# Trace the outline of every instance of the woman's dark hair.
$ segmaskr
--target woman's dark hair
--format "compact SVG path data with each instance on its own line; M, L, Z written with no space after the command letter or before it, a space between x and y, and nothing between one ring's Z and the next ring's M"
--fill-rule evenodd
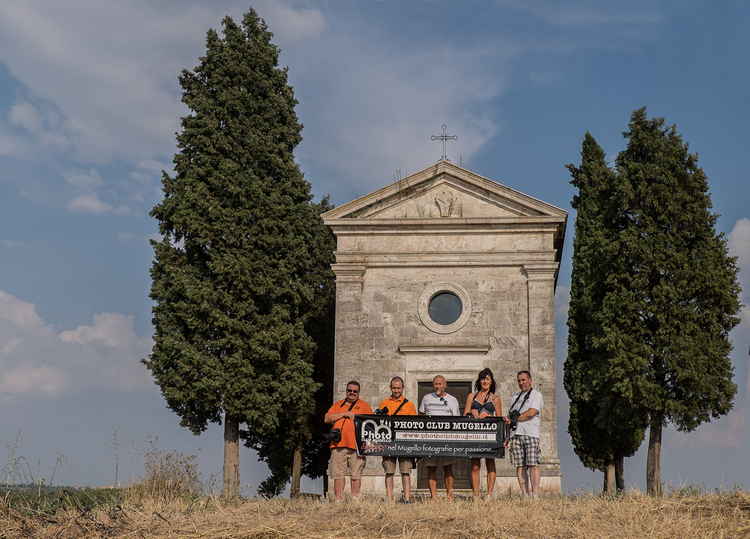
M481 382L485 377L489 375L491 379L491 383L489 391L494 394L496 391L496 385L492 371L488 368L486 368L480 371L477 379L474 385L475 391L478 392L481 388Z

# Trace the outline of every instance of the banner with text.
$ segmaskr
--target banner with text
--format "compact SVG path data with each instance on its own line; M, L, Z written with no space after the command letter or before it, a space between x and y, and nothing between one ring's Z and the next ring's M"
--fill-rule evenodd
M501 417L490 417L482 419L450 416L407 416L355 415L355 429L358 453L365 456L392 456L475 458L504 458L505 452L503 445L505 434L505 425Z

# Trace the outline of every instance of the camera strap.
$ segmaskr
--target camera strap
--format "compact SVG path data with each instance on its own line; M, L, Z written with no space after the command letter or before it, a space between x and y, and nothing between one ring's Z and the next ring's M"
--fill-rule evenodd
M359 399L357 398L354 402L350 404L348 411L350 412L357 403ZM345 399L344 402L341 403L340 409L343 409L346 403ZM347 417L344 417L343 420L346 421ZM343 427L343 422L342 425Z
M534 388L530 388L530 389L525 395L518 409L519 413L523 407L526 402L529 398L530 395ZM511 405L509 412L512 411L515 406L518 402L518 401L521 397L520 393L517 398L515 400Z
M394 416L398 414L398 413L401 409L408 401L409 400L404 397L403 401L402 402L392 415Z

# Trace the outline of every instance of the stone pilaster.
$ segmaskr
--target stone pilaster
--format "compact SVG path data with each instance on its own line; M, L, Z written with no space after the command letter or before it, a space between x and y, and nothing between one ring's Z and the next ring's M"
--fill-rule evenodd
M560 477L561 471L557 451L557 423L554 308L555 281L559 264L554 262L544 264L527 264L522 267L527 278L529 339L528 363L535 388L542 392L544 399L544 407L542 411L541 445L542 453L542 475L548 477Z
M336 302L334 368L334 400L345 397L345 385L350 380L359 380L361 373L361 337L363 321L363 311L362 298L363 280L366 270L365 265L341 264L332 264L332 268L336 276Z

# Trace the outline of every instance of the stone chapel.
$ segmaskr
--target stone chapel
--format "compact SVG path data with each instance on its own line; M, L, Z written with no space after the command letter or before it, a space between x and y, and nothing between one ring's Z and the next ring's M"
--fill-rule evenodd
M432 391L432 377L442 373L448 382L448 392L458 398L461 408L481 369L488 367L493 371L504 413L513 394L517 392L516 373L525 369L531 371L534 387L543 393L541 490L560 492L561 471L557 453L557 429L554 306L555 289L565 235L567 212L444 160L433 166L325 213L322 218L337 238L336 262L332 267L336 275L336 303L334 399L344 398L348 380L361 382L361 397L374 408L390 394L389 385L392 376L401 376L405 383L404 395L418 407L423 395ZM384 491L384 473L379 458L370 457L362 481L362 493ZM496 461L498 493L518 490L515 470L507 457ZM455 489L469 488L469 459L454 467ZM426 473L421 469L412 471L412 490L426 488ZM396 474L395 492L400 492L400 476Z

